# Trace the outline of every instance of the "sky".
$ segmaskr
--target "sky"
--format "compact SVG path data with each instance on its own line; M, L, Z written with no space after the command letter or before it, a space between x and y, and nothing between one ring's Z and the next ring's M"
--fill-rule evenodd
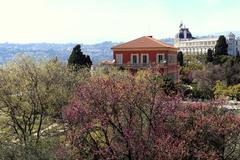
M208 35L212 33L228 31L240 31L240 0L0 0L0 42L21 43L37 43L41 42L58 43L80 43L91 44L105 41L122 42L128 41L142 36L151 35L159 39L161 38L174 37L179 29L179 25L181 21L188 27L194 36Z

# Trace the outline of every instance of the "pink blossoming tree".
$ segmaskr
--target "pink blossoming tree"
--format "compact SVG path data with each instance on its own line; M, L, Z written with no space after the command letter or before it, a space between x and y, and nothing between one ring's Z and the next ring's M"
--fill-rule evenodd
M183 103L180 97L169 97L164 94L161 83L161 77L151 73L145 73L141 75L113 74L106 76L95 76L89 80L81 83L69 105L64 108L64 116L67 126L67 138L72 154L72 159L151 159L175 160L216 159L235 159L239 158L239 142L240 122L238 117L232 113L223 109L219 108L221 103Z

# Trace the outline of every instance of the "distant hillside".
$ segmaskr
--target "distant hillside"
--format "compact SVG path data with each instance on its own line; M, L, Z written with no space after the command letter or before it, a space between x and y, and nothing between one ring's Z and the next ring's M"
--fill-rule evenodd
M174 45L174 38L164 38L160 40L170 45Z
M226 31L224 32L211 33L207 35L195 36L199 38L211 37L212 36L217 37L221 35L228 36L230 32L233 32L231 33L235 34L236 38L240 37L240 31Z
M231 32L234 34L235 34L236 37L240 37L240 31L225 31L227 32L222 32L214 33L213 35L217 36L224 35L226 36L227 35Z
M38 59L44 58L45 59L49 59L53 58L58 57L59 60L66 62L72 50L72 49L76 44L72 43L66 44L42 43L19 44L7 43L0 43L0 64L6 63L7 62L12 59L18 54L24 54L32 56ZM97 63L103 60L112 60L112 52L111 47L118 44L120 44L109 41L91 45L81 44L82 45L82 49L84 53L90 55L94 63ZM230 31L226 31L228 32L213 33L206 36L199 36L199 38L201 37L216 36L223 35L227 35L231 32ZM174 39L172 38L164 38L160 40L170 45L174 45ZM233 33L237 36L235 37L240 37L240 31L233 31Z
M51 59L56 57L60 60L64 62L66 62L72 50L72 49L76 44L72 43L66 44L42 43L22 44L4 43L0 44L0 64L6 63L7 62L14 58L16 55L21 54L29 55L36 58L37 59ZM104 60L112 60L112 52L111 48L115 45L120 44L109 41L106 42L99 43L97 44L89 45L81 44L82 46L82 51L86 54L90 55L93 61L93 63L97 63ZM173 45L173 39L171 38L162 39L163 42Z
M29 55L34 57L37 59L49 59L57 57L60 60L65 62L68 58L72 50L72 49L76 44L71 43L69 44L53 44L45 43L25 44L20 44L2 43L4 44L0 44L0 64L6 63L8 61L14 58L16 55L21 54ZM86 45L82 44L82 49L84 53L90 55L94 63L96 63L102 60L107 59L112 59L112 54L111 47L116 43L108 42L104 42L102 43L91 45Z

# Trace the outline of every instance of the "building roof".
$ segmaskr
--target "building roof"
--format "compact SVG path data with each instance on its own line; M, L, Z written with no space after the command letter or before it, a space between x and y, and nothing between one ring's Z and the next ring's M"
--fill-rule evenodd
M188 28L184 27L185 28L180 28L179 33L176 34L175 38L180 39L193 39L194 38Z
M218 37L207 37L203 38L198 38L191 40L188 41L190 42L199 42L212 41L217 41L218 39Z
M145 36L128 42L126 43L121 44L113 47L112 49L114 50L123 49L167 49L165 48L174 49L178 49L173 46L167 44L156 39L155 39L151 36Z

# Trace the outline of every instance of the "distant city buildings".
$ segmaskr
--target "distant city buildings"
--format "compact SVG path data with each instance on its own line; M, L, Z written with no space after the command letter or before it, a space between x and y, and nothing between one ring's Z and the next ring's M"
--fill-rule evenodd
M191 31L190 33L189 28L183 27L183 25L180 25L180 28L179 33L176 34L174 41L174 46L178 48L179 48L179 50L186 54L202 54L207 53L207 50L210 49L214 50L217 42L218 38L217 36L211 36L203 38L197 38L193 37ZM240 50L240 38L236 38L234 34L231 31L227 36L225 35L228 45L228 53L231 55L235 56Z

